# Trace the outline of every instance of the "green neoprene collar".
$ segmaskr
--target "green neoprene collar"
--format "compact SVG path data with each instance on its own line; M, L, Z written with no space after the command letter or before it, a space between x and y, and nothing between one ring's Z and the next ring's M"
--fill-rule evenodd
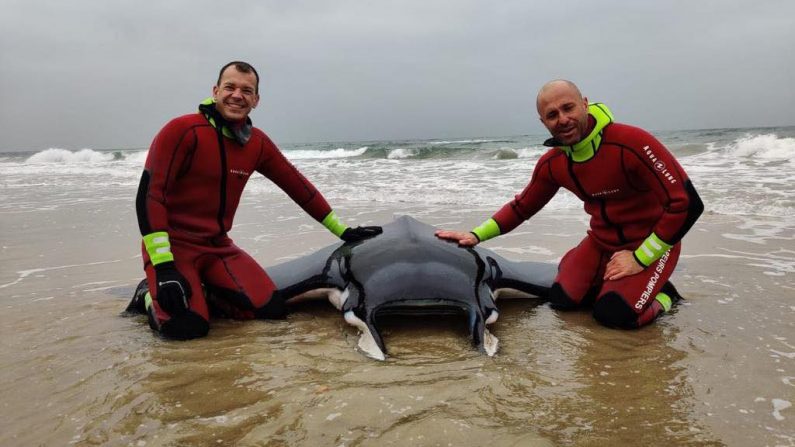
M602 140L603 129L614 120L613 115L606 105L599 103L593 103L588 105L588 112L595 120L595 124L593 129L588 136L576 144L569 146L557 146L564 152L575 162L583 162L592 158L598 150Z
M221 122L221 133L226 137L234 140L243 146L247 143L251 136L252 123L250 118L246 118L246 123L232 129L215 109L216 100L210 96L200 103L199 110L214 128L218 128L217 122Z

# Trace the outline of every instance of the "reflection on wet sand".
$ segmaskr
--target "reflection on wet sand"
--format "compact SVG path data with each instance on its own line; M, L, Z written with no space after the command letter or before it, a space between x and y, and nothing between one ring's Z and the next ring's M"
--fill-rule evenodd
M520 339L512 340L502 330L505 351L497 362L510 364L502 380L507 392L494 393L496 397L507 395L514 397L509 404L499 398L506 414L516 413L521 420L523 411L528 411L527 425L558 443L581 445L707 445L720 444L702 430L691 417L687 402L692 398L692 390L680 379L684 371L677 363L686 357L686 353L673 348L668 343L676 329L662 322L637 331L612 330L598 325L587 311L562 312L540 305L532 311L502 312L513 322L502 321L503 326L520 326ZM518 306L522 303L509 303Z
M502 317L494 331L502 340L502 350L492 359L471 348L464 322L454 318L422 319L408 325L385 322L384 330L393 354L385 363L371 361L354 350L357 335L329 306L319 302L301 307L288 322L250 322L216 321L210 338L177 344L153 338L145 351L114 370L119 387L106 412L84 427L84 444L125 445L142 441L159 445L401 445L569 445L719 445L689 416L692 391L681 379L682 369L676 365L686 354L667 345L674 329L664 323L639 331L616 331L599 327L586 312L561 313L543 305L514 301L501 303Z
M2 306L0 382L0 446L252 445L263 446L488 445L791 445L793 441L793 324L791 242L778 240L789 257L763 244L721 238L732 223L710 215L702 225L710 228L688 245L674 279L689 301L653 326L635 332L601 328L586 311L558 312L531 300L499 300L500 318L491 328L501 343L495 358L483 355L472 348L464 320L420 319L386 324L384 334L391 356L384 362L374 362L356 351L358 335L327 302L305 303L282 322L215 320L207 339L175 343L154 337L142 317L123 318L118 315L142 274L130 209L121 214L99 205L88 213L109 224L95 230L95 246L80 252L85 241L75 235L89 226L79 213L56 212L35 219L23 214L3 216L10 228L27 228L0 259ZM327 233L310 225L300 226L300 238L276 237L296 229L294 204L267 204L272 220L263 222L260 210L239 215L242 231L236 239L267 265L317 249L331 242ZM538 217L527 235L506 236L505 246L537 246L540 235L552 253L564 253L580 223ZM469 227L478 223L483 213L426 211L425 219L437 225ZM391 221L393 213L363 208L344 210L362 223ZM549 261L549 254L506 253L508 257ZM65 232L54 241L52 222ZM759 266L758 257L776 261ZM85 260L71 253L92 253ZM737 265L739 252L749 254Z

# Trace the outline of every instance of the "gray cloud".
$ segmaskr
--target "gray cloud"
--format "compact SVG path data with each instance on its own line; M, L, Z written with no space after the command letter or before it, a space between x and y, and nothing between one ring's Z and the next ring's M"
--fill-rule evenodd
M0 76L4 100L0 105L0 150L37 150L49 147L80 148L143 147L170 117L189 112L211 91L219 66L232 59L248 60L260 70L262 102L251 118L278 142L488 136L542 132L534 108L535 92L545 80L562 77L574 80L591 99L608 103L621 120L654 129L795 125L791 105L795 100L795 59L790 55L795 47L795 4L791 1L574 1L552 2L406 1L400 2L242 1L227 5L206 1L169 1L151 5L129 1L85 2L4 1L0 23Z

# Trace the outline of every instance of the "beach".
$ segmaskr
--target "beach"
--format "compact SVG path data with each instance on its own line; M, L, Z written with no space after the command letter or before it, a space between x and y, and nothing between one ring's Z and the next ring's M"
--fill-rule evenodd
M795 444L795 203L794 128L667 132L659 135L688 172L707 209L684 240L681 258L672 280L686 299L653 325L631 332L600 327L587 309L561 312L535 298L498 301L500 319L489 328L500 340L499 352L491 358L472 348L464 322L454 318L390 318L383 331L390 354L384 363L369 359L356 349L358 334L327 301L296 304L286 321L213 320L208 337L183 343L154 336L143 317L121 315L143 274L134 202L146 149L78 150L50 149L28 154L0 154L0 308L3 316L0 328L0 446L182 445L453 446L580 445L791 446ZM541 135L498 138L284 145L284 153L323 193L346 224L382 225L403 214L441 228L472 229L523 188L541 152ZM335 243L335 238L265 179L252 177L239 208L231 237L266 268ZM585 235L588 219L574 196L561 191L546 209L511 233L483 244L508 259L556 262Z

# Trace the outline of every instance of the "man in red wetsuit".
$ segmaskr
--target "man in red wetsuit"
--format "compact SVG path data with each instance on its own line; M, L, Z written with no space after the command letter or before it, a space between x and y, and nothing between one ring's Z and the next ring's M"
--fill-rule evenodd
M149 151L136 200L137 217L143 240L143 258L149 292L129 307L145 308L152 328L169 338L188 339L207 335L211 310L236 318L281 318L286 314L285 304L278 298L271 298L274 285L264 270L228 237L243 189L252 173L258 172L274 182L307 213L345 241L355 241L381 233L380 227L349 228L340 222L322 195L283 155L265 133L252 126L249 114L259 101L257 72L250 64L237 61L224 66L212 91L212 97L202 103L198 112L173 119L156 136Z
M611 327L634 328L647 324L669 309L680 297L668 279L673 271L680 253L680 241L703 211L703 204L685 172L669 151L650 134L639 128L614 122L612 114L603 104L590 104L571 81L557 80L545 85L538 94L537 107L541 121L553 136L544 145L554 147L540 158L525 189L490 218L471 232L439 230L437 236L470 246L512 230L539 211L561 187L568 189L584 202L584 209L591 216L590 227L585 238L562 258L549 298L554 307L571 308L593 301L593 315L601 323Z

